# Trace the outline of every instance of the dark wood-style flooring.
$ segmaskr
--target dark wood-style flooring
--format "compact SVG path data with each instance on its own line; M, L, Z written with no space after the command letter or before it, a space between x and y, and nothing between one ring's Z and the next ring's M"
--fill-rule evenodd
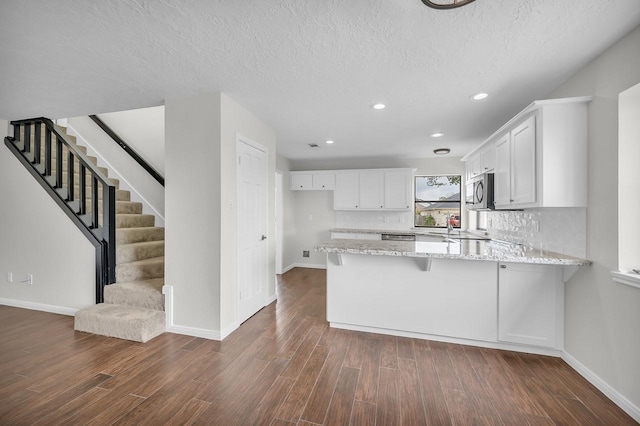
M167 333L145 344L74 332L71 317L0 306L0 425L112 425L212 424L221 425L449 425L556 425L629 425L635 422L560 359L436 342L330 329L325 320L325 274L322 270L295 269L280 277L278 302L263 309L222 342Z

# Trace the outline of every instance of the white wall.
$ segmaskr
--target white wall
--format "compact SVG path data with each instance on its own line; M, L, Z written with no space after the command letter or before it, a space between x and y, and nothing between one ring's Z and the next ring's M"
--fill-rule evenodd
M276 159L276 169L283 173L283 250L282 256L283 262L283 269L289 267L295 263L296 255L295 256L296 247L295 243L296 229L295 223L296 217L296 203L294 203L294 197L295 191L290 191L290 176L288 172L291 170L291 161L277 154Z
M5 147L4 142L0 148L0 197L3 201L0 205L0 304L19 306L59 313L72 314L77 310L95 304L95 249L91 244L12 153ZM0 136L4 139L8 125L6 121L0 120ZM26 279L26 274L33 274L33 286L18 282ZM13 272L13 283L7 283L7 272Z
M330 239L329 229L342 226L346 223L358 221L366 221L370 227L385 227L381 224L376 223L382 215L376 212L334 212L333 207L333 191L291 191L290 201L294 213L293 228L286 231L285 240L285 269L294 266L307 266L316 267L325 265L325 254L313 252L313 247L318 244ZM353 169L388 168L416 168L416 175L439 174L464 174L464 166L459 157L437 157L439 158L405 159L373 158L361 159L305 160L291 160L291 170L330 170ZM390 224L386 229L407 229L413 226L412 220L408 220L401 224ZM310 250L310 258L302 258L302 250ZM398 216L390 212L389 216ZM287 229L291 223L286 224Z
M221 154L220 169L222 186L221 191L221 238L222 254L220 279L221 287L221 329L225 334L236 328L238 291L237 284L237 212L235 208L237 197L237 183L236 139L239 134L265 147L267 151L268 201L268 265L268 292L270 299L275 299L275 177L276 137L275 132L257 117L227 96L221 93L221 131L220 140Z
M275 199L275 133L261 121L225 95L218 93L185 98L167 99L165 103L166 212L165 255L165 285L173 287L173 325L175 331L215 338L224 337L237 326L237 280L236 135L240 134L263 145L268 151L269 195L268 219L269 263L269 294L275 298L275 241L274 237ZM184 142L189 141L187 150Z
M99 114L98 117L106 124L131 147L147 162L157 171L164 176L165 171L164 140L164 106L145 108L111 113Z
M221 126L220 93L193 97L167 99L165 103L165 211L166 215L165 246L165 286L173 286L173 320L175 325L186 328L182 332L199 331L213 335L220 331L221 198L220 149L220 132ZM189 140L190 149L185 149L184 140Z
M131 201L143 202L143 214L153 214L156 218L156 226L164 226L165 216L165 210L164 187L159 183L127 153L116 143L95 123L87 116L68 118L68 133L77 137L79 144L84 145L88 148L88 154L98 157L98 165L109 168L109 177L120 179L120 189L131 191ZM155 124L162 126L165 120ZM164 142L159 145L164 149Z
M640 290L611 281L610 271L618 269L618 94L640 82L640 56L637 51L640 44L640 27L638 27L571 78L553 93L551 97L563 97L585 95L593 95L594 99L589 105L589 180L587 233L588 257L595 263L590 267L583 267L566 286L565 309L565 351L588 371L611 387L635 406L636 412L640 417L640 338L638 332L640 321ZM637 221L637 211L633 219ZM637 198L638 194L628 195ZM634 162L637 169L637 157Z

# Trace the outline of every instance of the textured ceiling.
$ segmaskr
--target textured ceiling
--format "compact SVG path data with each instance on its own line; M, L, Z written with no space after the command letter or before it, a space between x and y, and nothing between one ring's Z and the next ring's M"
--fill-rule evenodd
M452 155L463 155L531 101L545 97L567 78L640 23L640 0L478 0L463 8L441 12L426 7L418 0L100 0L1 0L0 9L0 117L11 119L41 116L56 118L116 111L161 105L166 98L222 91L261 118L277 132L279 153L291 159L380 156L427 157L438 145L452 148ZM491 96L483 102L470 102L469 95L486 90ZM389 106L383 111L373 111L369 105L382 101ZM428 135L439 130L445 137L434 141ZM310 149L308 143L318 143L320 148ZM334 139L335 145L323 144L326 139Z

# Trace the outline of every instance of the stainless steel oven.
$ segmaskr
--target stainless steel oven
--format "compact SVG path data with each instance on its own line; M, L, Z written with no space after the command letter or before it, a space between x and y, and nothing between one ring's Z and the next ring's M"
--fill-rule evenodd
M495 208L494 203L494 173L486 173L472 179L466 183L465 200L468 209L473 210L492 210Z

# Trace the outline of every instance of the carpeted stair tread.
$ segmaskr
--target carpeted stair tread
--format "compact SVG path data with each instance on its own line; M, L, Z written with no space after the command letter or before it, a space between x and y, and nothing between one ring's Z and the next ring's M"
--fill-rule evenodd
M149 227L153 227L155 223L155 216L148 214L116 214L116 228L126 228Z
M164 256L135 261L116 265L116 282L126 282L156 278L164 278Z
M75 315L74 330L140 342L145 342L165 332L165 313L162 311L129 306L106 303L102 303L77 311Z
M104 293L104 297L105 303L108 303L120 305L135 306L143 308L164 311L164 296L162 293L162 289L164 282L164 278L156 278L154 279L117 283L105 286Z
M157 241L146 241L134 243L117 245L116 254L116 264L120 264L127 263L150 258L164 256L164 240L159 240Z
M127 228L116 229L116 243L118 246L122 244L127 244L146 241L157 241L164 240L164 228L160 227L133 227Z

